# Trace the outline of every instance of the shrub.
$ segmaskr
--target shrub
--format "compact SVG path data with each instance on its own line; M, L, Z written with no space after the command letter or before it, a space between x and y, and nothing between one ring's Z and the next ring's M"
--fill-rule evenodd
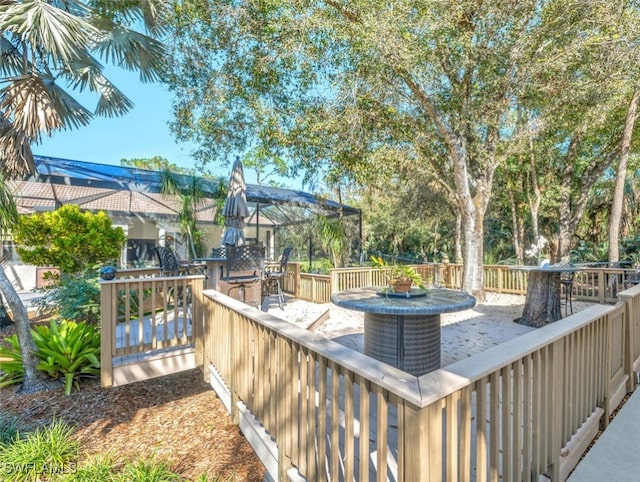
M98 376L100 372L100 331L95 325L64 320L58 324L52 319L49 326L38 326L31 331L37 348L35 353L41 360L37 368L52 377L64 379L64 393L69 396L74 385L79 389L78 379L83 376ZM5 373L0 379L0 387L23 382L24 370L17 335L6 338L11 347L0 347L0 353L6 360L0 361L0 367Z
M22 361L22 357L18 339L16 334L5 338L5 342L9 344L9 346L0 344L0 371L2 374L0 377L0 389L10 385L22 383L24 376L24 369Z
M6 482L39 480L47 480L50 475L74 471L78 457L79 443L71 439L72 429L65 423L61 421L54 421L50 426L39 428L23 437L18 438L7 444L0 445L0 466L5 468L3 476Z
M26 263L44 266L56 266L64 273L78 273L91 266L110 262L118 259L126 237L121 227L112 227L112 222L105 212L92 213L88 211L81 211L77 205L67 204L52 212L40 213L21 217L17 226L12 227L17 250L22 260Z
M38 311L46 313L55 313L63 319L79 322L84 321L97 324L100 320L100 291L98 273L93 270L88 270L81 274L72 276L63 274L56 285L45 290L42 298L37 301Z
M89 458L76 468L73 472L68 474L62 479L66 482L79 482L114 481L118 479L114 474L115 474L117 470L112 458L108 456L95 456Z
M116 480L124 482L161 482L180 481L181 479L179 475L171 471L167 462L163 461L159 461L152 458L152 459L130 462L126 464Z
M65 394L69 396L73 383L79 390L78 379L83 376L100 376L100 332L95 325L64 320L59 325L51 319L49 327L43 326L34 328L34 340L37 347L36 354L42 359L37 368L54 378L65 378Z
M19 438L18 427L18 421L17 417L9 415L10 414L0 413L0 447L6 444L8 444L16 440Z

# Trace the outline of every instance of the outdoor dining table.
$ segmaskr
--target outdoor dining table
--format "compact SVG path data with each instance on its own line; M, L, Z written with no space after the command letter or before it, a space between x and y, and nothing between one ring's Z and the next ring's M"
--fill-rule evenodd
M560 284L560 278L562 273L573 273L584 270L584 268L568 264L562 265L526 266L522 265L512 266L510 269L529 273L525 302L521 318L517 321L525 326L540 327L558 320L562 319Z
M222 277L227 261L225 257L203 257L201 258L194 258L194 261L200 262L204 262L206 266L207 279L205 289L219 289L219 282Z
M465 292L446 289L434 289L424 290L413 287L408 294L391 292L379 287L368 287L347 290L336 293L331 296L332 303L343 308L364 312L364 351L366 355L403 370L417 377L441 367L441 328L440 324L441 314L465 310L475 306L476 299Z

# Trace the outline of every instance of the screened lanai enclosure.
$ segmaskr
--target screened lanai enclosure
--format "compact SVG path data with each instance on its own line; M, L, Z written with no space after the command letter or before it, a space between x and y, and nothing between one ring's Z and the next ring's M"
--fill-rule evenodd
M108 212L115 226L121 226L127 236L127 245L123 250L120 261L122 267L139 267L155 265L154 247L160 245L171 246L181 259L190 259L190 254L178 220L183 201L180 196L163 194L163 172L41 156L35 156L36 174L9 184L21 214L52 211L65 204L76 204L84 210ZM245 236L247 243L263 242L268 258L278 258L283 248L279 234L290 228L296 229L309 224L319 217L332 218L339 216L347 216L353 219L358 227L354 234L359 239L361 217L358 209L303 191L251 184L247 184L246 193L250 216L246 219ZM183 193L188 193L195 181L202 194L202 200L197 204L196 213L198 224L204 235L206 255L212 249L220 246L224 225L218 220L228 177L216 178L171 174ZM9 272L19 289L33 289L40 281L39 268L22 264L14 250L12 240L4 239L4 256L10 266ZM306 243L295 247L300 257L311 251Z

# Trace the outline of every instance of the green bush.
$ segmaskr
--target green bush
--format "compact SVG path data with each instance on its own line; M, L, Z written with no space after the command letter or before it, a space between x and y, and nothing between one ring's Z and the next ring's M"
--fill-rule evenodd
M64 393L69 396L74 385L79 389L78 379L82 376L100 376L100 332L96 325L75 322L67 320L57 323L51 319L49 326L38 326L31 330L36 346L36 354L41 360L37 367L41 371L46 372L51 378L64 378ZM0 347L0 355L7 360L0 361L0 369L6 373L0 378L0 387L22 382L24 369L17 335L6 338L12 346L8 347Z
M181 481L180 476L170 470L168 462L163 461L159 461L153 459L131 462L126 464L119 476L115 480L126 482L160 482Z
M85 321L97 324L100 320L100 297L99 274L94 270L88 270L79 275L62 275L56 285L44 290L44 296L37 301L38 310L42 313L56 313L60 318L78 322Z
M16 334L5 338L5 342L10 346L0 345L0 374L0 389L10 385L23 383L24 375L24 369L22 361L22 357L18 339Z
M67 204L52 212L40 213L21 217L18 225L12 228L17 250L23 262L41 266L54 266L59 268L62 273L78 273L92 266L108 263L118 259L126 237L121 227L112 227L112 220L103 212L93 213L81 210L77 205Z
M79 442L71 440L72 430L66 423L59 421L54 421L50 426L39 428L23 437L14 440L7 444L0 445L0 464L3 468L3 480L7 482L14 482L42 480L49 480L55 474L75 471L79 448Z
M19 438L18 421L17 417L4 413L0 413L0 447L6 444L13 442Z
M34 339L37 347L36 354L42 359L37 368L47 373L52 378L65 378L65 394L69 396L73 383L79 390L78 379L83 376L100 376L100 330L94 325L64 320L59 325L51 319L49 327L43 326L35 328Z

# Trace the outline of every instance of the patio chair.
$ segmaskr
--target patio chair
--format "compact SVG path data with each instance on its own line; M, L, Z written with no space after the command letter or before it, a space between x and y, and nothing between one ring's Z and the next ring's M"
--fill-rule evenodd
M280 309L284 309L284 297L282 291L282 279L285 275L292 247L286 247L284 250L277 265L273 269L265 270L265 275L263 281L261 298L263 302L267 296L276 295Z
M180 262L174 252L170 247L158 246L154 248L159 261L160 271L162 276L177 276L190 274L189 268L190 268L188 263Z
M253 295L252 300L260 299L256 296L255 285L262 280L262 275L265 259L264 255L265 251L263 246L253 245L242 245L240 246L228 246L226 249L226 269L221 279L228 284L227 295L231 295L232 290L238 290L239 295L242 297L242 301L246 303L246 291L247 287L251 287ZM256 304L259 309L258 303Z
M211 257L214 258L224 258L226 255L226 248L224 247L220 247L218 248L212 248L211 253Z
M173 250L169 247L158 246L154 248L159 262L161 276L184 276L192 274L192 270L196 270L199 274L203 274L207 279L206 264L191 264L185 261L180 261ZM183 298L183 288L179 286L174 300L180 305ZM186 291L187 304L191 304L191 288L187 286ZM171 286L168 293L169 298L174 297L174 290Z
M565 317L569 316L568 315L568 307L572 315L573 314L572 301L572 293L575 271L568 271L566 272L560 272L560 282L562 289L564 292L564 297ZM571 263L564 262L566 263L557 263L550 266L554 268L572 267Z
M173 250L169 247L158 246L154 248L156 252L159 262L161 274L163 276L179 276L193 274L196 270L199 274L203 274L207 278L206 269L206 265L202 263L193 264L186 261L179 260Z
M629 288L636 285L640 284L640 270L637 270L633 272L629 274L629 275L625 280L623 284L625 289Z

